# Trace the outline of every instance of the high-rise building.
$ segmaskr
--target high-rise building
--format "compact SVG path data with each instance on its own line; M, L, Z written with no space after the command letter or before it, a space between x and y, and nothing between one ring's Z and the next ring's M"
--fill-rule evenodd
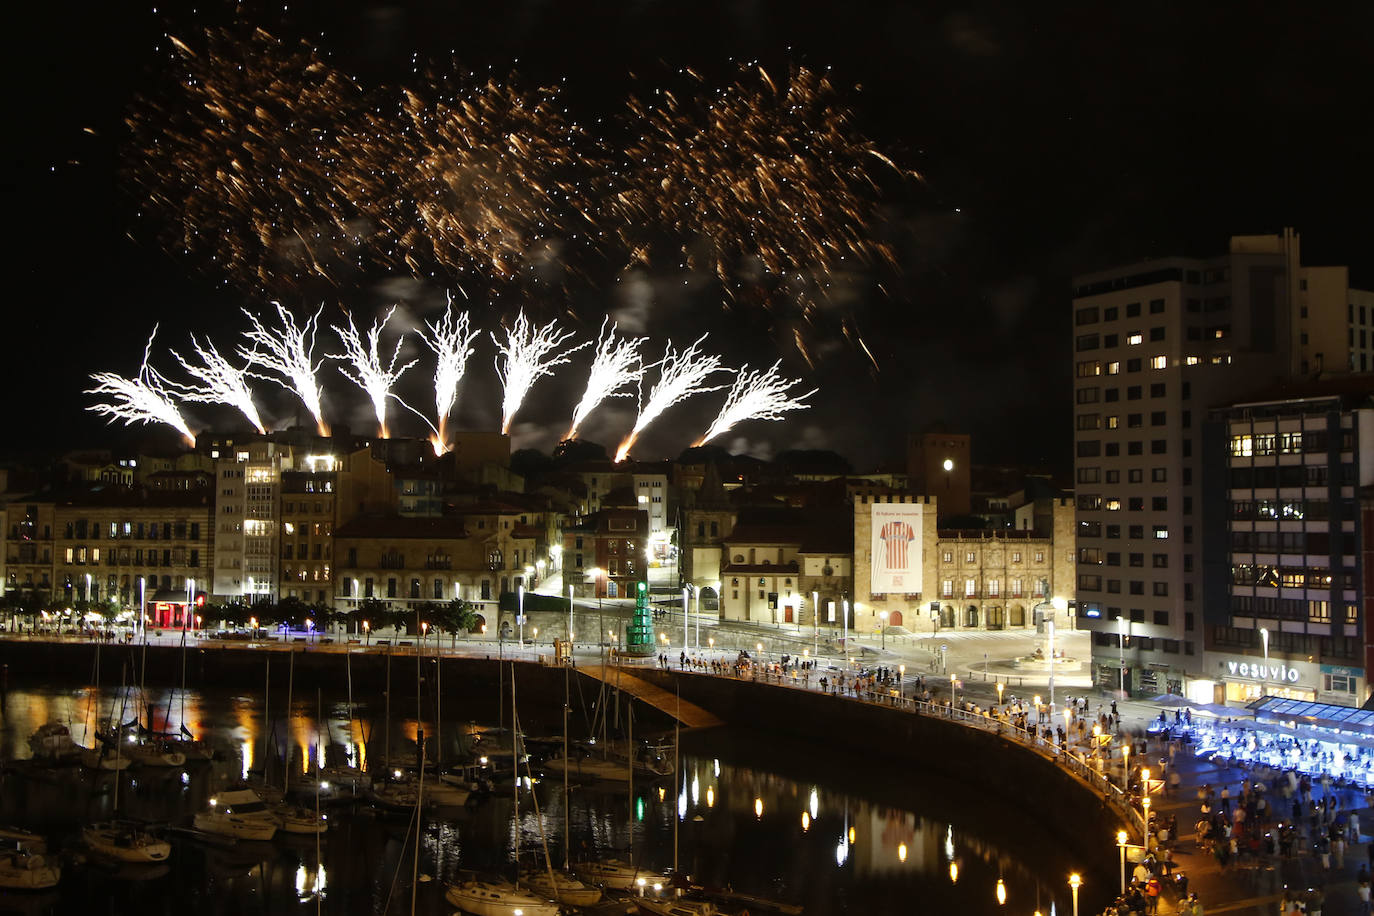
M1167 257L1078 276L1073 284L1075 471L1077 502L1078 607L1080 625L1093 631L1091 664L1098 685L1144 694L1182 691L1188 676L1205 676L1203 657L1201 526L1225 522L1204 520L1201 503L1201 429L1207 410L1282 379L1349 369L1351 353L1348 343L1354 293L1323 269L1302 266L1297 233L1286 229L1281 235L1232 237L1228 253L1210 258Z
M1348 706L1362 704L1368 693L1364 658L1370 624L1362 611L1360 491L1374 483L1374 380L1367 375L1316 383L1299 383L1212 411L1204 436L1203 511L1206 518L1226 521L1208 525L1204 537L1204 622L1207 630L1206 675L1190 681L1189 694L1199 701L1242 704L1266 694Z

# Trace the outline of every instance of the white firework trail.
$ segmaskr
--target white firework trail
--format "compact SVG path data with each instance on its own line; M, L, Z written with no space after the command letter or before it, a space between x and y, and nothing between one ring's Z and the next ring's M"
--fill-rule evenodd
M446 450L446 422L457 400L458 389L466 371L467 361L474 351L472 344L481 331L471 330L469 312L462 312L454 316L451 299L446 312L437 323L425 322L429 334L420 332L420 340L436 354L434 385L437 425L432 443L438 455Z
M170 426L179 431L192 447L195 443L195 436L190 430L170 394L171 384L155 369L148 365L152 343L157 330L155 326L146 346L140 370L134 378L126 378L110 372L92 373L90 378L97 383L95 388L86 390L85 394L108 397L110 402L91 405L85 409L111 417L110 422L121 418L126 426L137 424L158 423Z
M809 407L804 401L818 390L816 388L797 396L788 395L789 390L799 384L799 380L786 379L778 375L779 360L765 372L745 368L736 376L722 408L708 429L693 445L700 446L721 435L740 423L750 420L781 420L784 413Z
M565 440L574 439L580 425L595 408L608 398L633 396L629 388L638 385L644 371L639 348L648 338L616 338L615 333L617 325L613 322L608 330L604 319L584 394L576 407Z
M703 384L709 376L720 371L728 371L721 365L719 356L702 354L697 347L705 339L704 335L680 354L668 344L663 359L655 365L659 367L659 377L640 409L634 428L618 448L615 458L616 463L624 460L643 429L669 408L694 395L719 390L724 385L708 386Z
M394 305L380 321L374 321L373 327L368 331L366 346L349 315L346 327L331 326L343 344L346 353L332 357L348 362L353 368L353 372L341 367L339 372L362 389L371 400L378 423L380 437L387 438L390 434L386 424L387 399L401 400L390 391L402 374L418 361L414 359L396 368L405 335L399 336L392 354L384 366L379 351L380 335L395 311Z
M275 384L293 393L300 399L316 421L318 433L328 435L329 429L323 418L321 402L322 394L316 375L324 360L315 361L313 354L317 327L322 307L301 325L297 325L294 315L279 303L274 303L280 322L279 326L267 327L251 311L243 310L253 326L243 334L252 343L251 347L239 346L237 353L252 366L257 366L271 374L264 374L248 370L249 375Z
M265 433L266 429L253 402L247 379L249 375L248 364L241 368L236 368L220 353L207 336L203 346L192 333L190 341L199 362L190 362L174 349L170 351L186 372L200 381L200 385L173 384L184 400L191 402L226 405L237 408L252 424L259 433Z
M494 364L504 388L502 433L509 433L513 418L534 384L540 377L552 374L553 367L567 363L571 354L588 345L584 343L560 352L554 352L574 334L560 331L555 320L537 328L525 318L522 310L511 328L507 328L505 343L491 335L500 355Z

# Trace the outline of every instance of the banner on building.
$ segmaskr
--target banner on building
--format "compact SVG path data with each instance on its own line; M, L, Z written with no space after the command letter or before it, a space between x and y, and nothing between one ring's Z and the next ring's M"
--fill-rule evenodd
M872 503L871 507L872 517L871 568L870 592L877 594L910 594L922 592L922 524L924 505L919 503Z

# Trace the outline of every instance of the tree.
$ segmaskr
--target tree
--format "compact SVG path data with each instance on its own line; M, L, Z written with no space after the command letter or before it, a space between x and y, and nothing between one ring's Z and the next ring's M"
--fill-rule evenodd
M610 459L605 447L596 443L580 439L562 440L554 449L552 459L553 464L560 467L584 461L604 461Z

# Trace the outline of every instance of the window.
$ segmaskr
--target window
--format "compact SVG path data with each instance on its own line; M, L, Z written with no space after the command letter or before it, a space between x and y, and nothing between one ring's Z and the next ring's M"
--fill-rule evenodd
M1169 535L1168 528L1166 525L1155 525L1153 528L1153 539L1162 540L1168 539Z
M1075 313L1075 325L1081 325L1094 323L1099 320L1099 311L1097 306L1078 308Z
M1149 339L1153 342L1162 341L1166 339L1166 329L1162 326L1158 326L1150 328Z
M1155 597L1168 597L1168 583L1157 581L1152 583L1153 592L1152 592Z
M1142 387L1137 385L1138 386L1131 386L1127 388L1127 400L1139 400L1142 396Z
M971 578L965 579L964 590L965 597L974 597L976 594L976 580Z
M1143 424L1143 415L1139 413L1127 414L1127 428L1140 428Z
M1128 562L1130 567L1144 567L1143 553L1130 553L1128 556Z
M1162 483L1167 481L1167 469L1163 467L1151 468L1151 481L1155 483Z
M1108 307L1103 310L1103 321L1113 321L1117 319L1119 310L1114 306L1112 307Z
M1131 346L1142 344L1144 339L1142 334L1138 332L1135 332L1127 335L1126 340L1127 345Z
M1129 442L1127 451L1128 455L1135 456L1143 454L1143 443L1139 440L1134 440Z
M942 562L947 563L953 563L953 555L952 551L945 550L942 554Z
M1149 307L1149 314L1162 314L1165 310L1165 300L1161 299L1150 300Z
M1167 453L1167 440L1163 439L1151 440L1151 453L1157 455Z
M1102 366L1100 361L1087 360L1077 362L1077 377L1082 378L1098 376L1102 374Z
M1094 386L1077 389L1076 398L1078 404L1088 404L1097 403L1099 399L1099 388ZM1114 400L1114 398L1109 397L1108 400Z
M1141 306L1139 302L1126 304L1126 317L1136 317L1140 315Z
M1100 339L1099 334L1090 334L1078 335L1076 343L1076 350L1080 352L1098 349L1100 345Z
M1142 362L1140 358L1135 358L1127 360L1127 373L1136 373L1141 371L1142 366Z
M947 579L942 581L941 588L941 595L945 598L953 598L953 580Z
M1120 418L1118 415L1109 415L1106 419L1105 427L1108 429L1115 429L1119 428Z
M1118 375L1121 371L1121 363L1118 361L1111 361L1106 364L1106 375Z
M1077 470L1077 482L1081 484L1089 484L1098 483L1100 478L1100 468L1096 467L1082 467Z
M1152 511L1162 512L1163 511L1167 511L1167 496L1154 496L1152 499Z
M973 551L967 551L966 556L965 563L972 564L976 562L976 553Z
M1080 440L1076 446L1077 457L1082 458L1088 458L1099 457L1101 453L1101 444L1099 440Z
M1159 382L1161 383L1152 383L1150 386L1150 397L1154 398L1165 397L1167 388L1166 383Z
M1158 370L1166 369L1168 364L1167 357L1163 355L1158 355L1150 358L1150 365L1151 369Z
M1102 399L1106 402L1115 402L1119 401L1119 389L1115 388L1106 388Z
M1100 414L1093 413L1087 414L1079 414L1076 419L1077 430L1096 430L1100 428L1101 422Z

